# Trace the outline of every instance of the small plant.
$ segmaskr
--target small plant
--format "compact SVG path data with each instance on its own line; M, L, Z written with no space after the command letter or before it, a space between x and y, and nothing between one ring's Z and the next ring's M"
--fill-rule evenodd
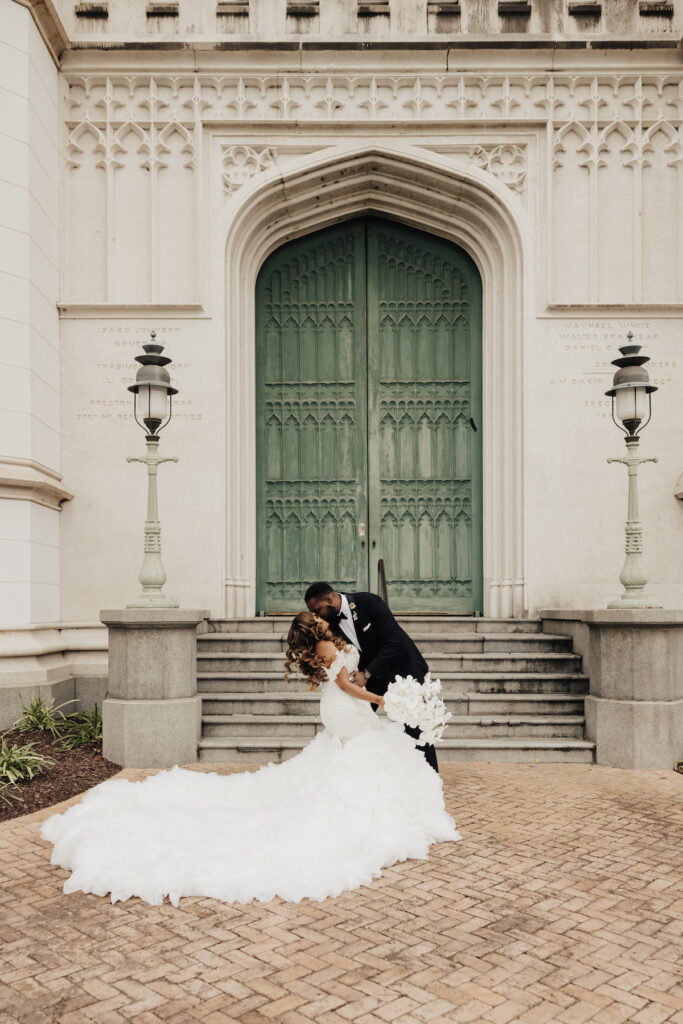
M84 744L102 739L102 711L95 702L94 709L73 714L66 718L62 727L61 740L59 745L62 750L71 750Z
M10 806L14 803L21 803L25 802L24 797L14 791L14 785L10 783L4 782L0 784L0 802Z
M44 756L34 751L32 742L22 745L10 745L3 734L0 744L0 784L13 784L27 779L31 779L40 774L50 765L54 763L53 759Z
M54 707L55 697L47 705L42 697L34 693L30 705L26 706L22 697L20 696L23 712L21 716L14 722L14 728L21 732L36 730L50 733L54 740L60 732L66 718L61 709L67 704L75 701L69 699L58 706Z

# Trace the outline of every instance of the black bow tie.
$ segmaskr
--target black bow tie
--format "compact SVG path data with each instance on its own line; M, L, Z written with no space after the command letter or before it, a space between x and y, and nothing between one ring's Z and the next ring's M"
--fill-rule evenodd
M341 620L343 620L347 619L347 615L345 613L341 612L339 613L338 613L333 621L334 624L338 624Z

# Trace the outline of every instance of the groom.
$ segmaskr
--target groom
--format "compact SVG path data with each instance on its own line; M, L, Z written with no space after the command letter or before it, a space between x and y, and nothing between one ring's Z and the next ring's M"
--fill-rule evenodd
M397 675L411 675L421 684L428 669L428 665L416 646L404 630L399 626L387 605L379 596L368 592L338 593L327 582L317 582L310 585L305 594L305 602L309 610L327 621L333 633L351 642L360 652L358 671L354 673L351 682L379 695L384 695L389 685ZM438 766L435 749L432 743L417 747L423 752L428 763L438 774ZM417 739L420 734L420 729L405 726L405 732ZM371 702L371 706L376 712L378 705Z

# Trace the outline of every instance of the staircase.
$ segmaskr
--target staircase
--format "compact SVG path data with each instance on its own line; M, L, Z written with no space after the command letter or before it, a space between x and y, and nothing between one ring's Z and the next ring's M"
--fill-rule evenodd
M584 697L588 690L588 678L581 673L581 657L572 652L570 638L542 634L540 621L527 619L489 619L405 614L396 617L424 654L434 677L442 680L442 697L452 715L437 751L439 761L594 762L594 744L584 738ZM287 689L284 680L285 638L290 616L270 616L247 619L209 620L209 632L198 635L198 691L202 696L202 734L199 744L199 759L213 762L262 763L282 761L298 752L322 727L318 714L319 693L309 691L307 681L293 676Z

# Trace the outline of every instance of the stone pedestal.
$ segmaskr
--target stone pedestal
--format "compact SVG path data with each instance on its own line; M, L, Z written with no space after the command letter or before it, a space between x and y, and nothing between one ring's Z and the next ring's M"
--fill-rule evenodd
M629 609L625 610L568 611L558 610L542 611L543 631L572 636L575 652L583 657L584 671L590 676L590 693L586 700L586 737L596 744L596 763L618 767L640 769L671 769L676 760L683 759L683 611Z
M209 614L208 610L166 609L141 609L101 610L100 619L109 629L109 663L108 696L103 703L103 756L125 767L162 768L196 761L201 728L201 696L197 694L196 679L197 627Z

